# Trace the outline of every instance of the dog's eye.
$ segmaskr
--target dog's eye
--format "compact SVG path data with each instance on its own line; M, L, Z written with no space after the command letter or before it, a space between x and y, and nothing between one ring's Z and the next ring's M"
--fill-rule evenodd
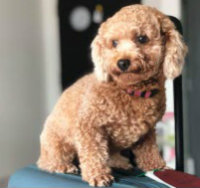
M112 40L112 45L113 47L117 47L118 43L118 41L116 40Z
M142 44L144 44L148 42L149 40L147 36L146 35L142 35L137 37L137 41Z

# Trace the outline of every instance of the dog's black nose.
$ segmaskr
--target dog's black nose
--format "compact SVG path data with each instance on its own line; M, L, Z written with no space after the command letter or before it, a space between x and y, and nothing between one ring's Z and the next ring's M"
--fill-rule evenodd
M129 68L130 64L130 60L126 59L122 59L118 61L117 64L119 68L123 71L125 71Z

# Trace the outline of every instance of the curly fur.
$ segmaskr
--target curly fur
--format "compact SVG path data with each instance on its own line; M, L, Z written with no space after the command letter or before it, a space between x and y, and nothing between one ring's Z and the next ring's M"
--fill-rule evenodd
M139 167L144 170L150 170L156 168L163 168L167 165L160 155L156 144L155 125L163 116L165 109L165 92L164 83L166 78L174 78L180 75L183 66L187 48L183 41L181 36L176 30L174 25L169 18L154 8L142 5L134 5L123 8L101 25L97 35L93 41L91 46L92 50L92 58L95 66L94 72L83 77L65 91L60 98L53 111L47 119L41 137L41 154L38 162L38 166L43 169L52 172L58 172L77 173L77 168L73 163L74 158L77 156L79 160L83 179L93 186L108 186L113 180L111 173L111 167L114 167L127 169L131 168L129 161L124 157L120 155L121 149L130 148L136 157L136 162ZM159 89L159 93L151 98L143 98L131 96L124 91L130 88L134 90L148 90L156 88ZM131 64L127 72L121 72L117 66L117 60L127 58L131 59ZM136 38L140 35L144 35L148 36L149 40L146 44L139 44ZM118 45L115 49L112 45L112 40L118 40ZM134 73L134 70L139 68L140 73ZM151 82L152 78L157 81Z

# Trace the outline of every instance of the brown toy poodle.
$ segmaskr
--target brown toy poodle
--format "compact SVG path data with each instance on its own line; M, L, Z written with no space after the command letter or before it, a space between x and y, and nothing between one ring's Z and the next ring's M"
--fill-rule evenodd
M113 16L103 23L101 25L97 35L91 44L92 54L92 58L95 66L94 73L89 74L81 78L64 92L55 107L53 111L47 119L41 137L41 154L37 164L40 168L50 172L71 173L77 173L77 168L73 163L74 158L78 156L83 179L93 186L108 186L113 180L111 173L111 167L130 169L132 167L127 158L123 157L120 153L124 148L130 148L134 154L138 167L146 171L157 168L165 168L166 164L160 155L156 142L155 127L156 123L161 119L165 111L165 90L164 83L167 78L173 79L181 73L183 66L187 48L182 39L182 37L176 30L174 25L168 17L154 8L142 5L131 5L123 8Z

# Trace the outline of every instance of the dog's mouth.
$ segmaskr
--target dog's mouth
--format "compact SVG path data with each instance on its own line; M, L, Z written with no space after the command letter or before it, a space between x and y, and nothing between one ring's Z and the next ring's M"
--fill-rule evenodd
M140 82L138 84L143 85L153 85L157 83L158 83L158 79L154 77L151 77L147 80L143 80ZM137 85L137 84L136 84L136 85Z
M153 84L157 82L158 81L155 77L157 76L153 75L152 76L152 72L141 73L139 74L135 73L130 71L131 72L113 72L113 77L115 77L118 81L123 83L127 85L140 85L138 84L146 85Z
M122 72L116 71L118 72L112 72L112 74L113 80L114 80L118 83L120 87L125 89L126 88L142 89L147 88L157 88L160 82L159 79L159 73L160 72L156 73L152 71L146 71L148 72L138 74L136 73L125 71L127 72Z

